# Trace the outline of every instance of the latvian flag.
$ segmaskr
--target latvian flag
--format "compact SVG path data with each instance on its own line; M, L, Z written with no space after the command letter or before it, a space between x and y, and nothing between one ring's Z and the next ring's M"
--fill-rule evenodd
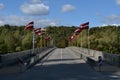
M72 36L69 37L69 42L71 42L72 41L74 37Z
M45 37L45 40L48 41L51 39L50 35L47 34Z
M33 30L36 32L34 33L40 36L44 34L45 34L45 29L38 28L38 29Z
M74 33L73 35L69 37L69 41L72 41L75 37L76 35Z
M74 32L75 34L79 34L82 30L81 28L77 28Z
M46 29L41 29L42 34L45 34L46 33Z
M82 24L81 23L80 27L82 30L85 29L89 29L89 22L87 22Z
M24 30L30 30L34 28L34 22L33 21L29 23L25 26Z
M38 36L41 32L41 28L36 28L38 29L34 29L35 34L38 34Z

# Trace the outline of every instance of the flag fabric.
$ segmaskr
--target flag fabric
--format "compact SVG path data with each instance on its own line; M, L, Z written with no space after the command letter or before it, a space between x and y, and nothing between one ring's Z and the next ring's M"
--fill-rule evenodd
M42 35L46 33L46 29L41 29L41 33Z
M34 22L33 21L29 23L25 26L24 30L32 30L34 27Z
M87 22L82 24L81 23L80 27L82 30L85 29L89 29L89 22Z
M37 34L41 33L41 28L36 28L38 29L34 29L35 34Z
M72 36L69 37L69 42L71 42L74 38L73 34Z
M46 30L45 32L45 29L37 28L38 29L34 29L35 34L39 35L40 36L44 34L45 34Z
M45 37L46 42L47 41L51 40L51 36L47 34Z
M46 31L42 29L41 28L41 32L37 34L40 35L44 35Z
M41 31L42 32L38 33L39 36L44 35L46 33Z
M77 35L81 32L83 31L81 30L88 29L89 29L89 22L85 22L87 23L80 24L80 26L74 31L73 35L69 37L69 41L71 41L76 38Z
M74 32L72 36L69 37L69 41L73 41L71 40L75 39L76 36L82 31L81 28L77 28Z
M82 30L81 28L77 28L74 32L74 34L78 35Z
M69 37L69 41L71 41L75 38L77 34L75 32L73 35Z

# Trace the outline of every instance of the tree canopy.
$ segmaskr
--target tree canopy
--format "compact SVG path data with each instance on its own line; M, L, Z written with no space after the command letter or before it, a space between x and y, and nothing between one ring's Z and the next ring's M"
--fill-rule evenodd
M0 27L0 54L12 53L13 52L21 51L29 49L32 49L32 31L30 30L24 30L24 26L15 26L5 25ZM46 43L46 45L50 45L51 42L57 47L64 48L68 46L76 46L84 48L88 48L88 37L87 30L84 30L77 35L75 39L73 39L70 43L68 39L72 34L73 34L76 28L75 26L70 27L66 26L49 26L44 28L46 28L46 34L49 34L51 36L51 40L52 40L49 44L44 40L44 35L42 36L35 35L36 39L35 47L37 48L45 45L43 44ZM90 48L91 49L102 51L106 51L107 52L119 54L120 52L120 27L112 26L104 26L100 27L94 27L90 28L89 32L89 36Z

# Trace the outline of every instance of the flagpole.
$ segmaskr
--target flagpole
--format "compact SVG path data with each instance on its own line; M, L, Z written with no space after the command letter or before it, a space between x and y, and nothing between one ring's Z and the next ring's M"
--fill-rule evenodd
M35 43L35 35L34 28L32 34L33 32L33 53L34 55Z
M82 47L82 31L81 33L81 49Z
M44 47L46 47L46 41L45 36L46 38L46 34L45 32L44 39Z
M88 27L88 55L90 55L90 47L89 36L89 31L90 29Z
M42 45L43 37L42 39L43 36L41 34L41 49L43 47Z
M34 54L34 51L35 39L34 26L34 22L32 22L34 21L30 22L25 26L24 30L33 30L32 33L32 38L33 36L32 43L33 43L32 48L33 46L32 54Z

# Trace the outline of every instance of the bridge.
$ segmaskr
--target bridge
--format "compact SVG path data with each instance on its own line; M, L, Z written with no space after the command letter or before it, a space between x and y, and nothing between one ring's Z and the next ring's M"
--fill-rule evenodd
M76 47L57 48L52 46L52 47L43 48L37 49L35 49L34 54L32 50L25 51L17 53L11 55L7 54L7 55L0 56L1 61L0 64L0 80L119 80L120 78L120 70L118 66L119 66L119 62L120 56L118 55L108 55L102 52L92 50ZM104 60L104 64L103 64L101 72L98 71L97 60L98 56L102 56L102 57ZM21 57L26 64L22 66L19 65L18 60L19 57ZM110 65L111 64L113 65Z

